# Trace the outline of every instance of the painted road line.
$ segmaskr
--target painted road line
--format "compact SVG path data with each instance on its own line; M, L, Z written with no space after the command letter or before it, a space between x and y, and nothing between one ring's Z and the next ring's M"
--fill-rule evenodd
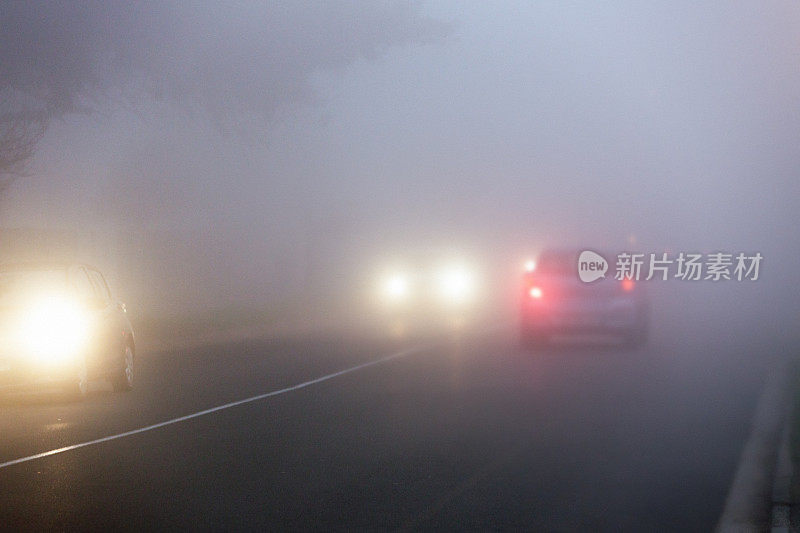
M245 404L254 402L301 389L350 373L395 359L418 353L424 350L430 346L418 346L403 350L351 367L288 387L210 408L197 412L121 433L112 435L27 456L0 463L0 469L19 464L83 448L135 435L200 417Z

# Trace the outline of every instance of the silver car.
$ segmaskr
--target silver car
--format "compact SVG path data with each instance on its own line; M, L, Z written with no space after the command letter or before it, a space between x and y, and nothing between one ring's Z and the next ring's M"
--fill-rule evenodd
M570 250L549 250L542 253L536 262L531 264L523 279L520 304L521 341L526 345L547 343L554 335L582 333L614 334L621 337L627 344L636 345L646 342L649 308L644 283L627 279L619 281L610 276L587 284L579 279L577 269L579 252Z
M124 304L114 299L102 274L91 265L52 263L0 264L0 384L2 388L56 384L82 396L87 393L89 381L96 379L109 379L115 391L126 391L132 388L135 351L134 335Z

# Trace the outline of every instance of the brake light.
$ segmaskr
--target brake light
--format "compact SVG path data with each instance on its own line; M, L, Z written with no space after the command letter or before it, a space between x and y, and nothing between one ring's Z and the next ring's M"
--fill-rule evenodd
M532 287L529 291L530 298L539 299L543 296L542 290L538 287Z
M626 278L622 280L622 289L627 292L629 292L633 290L635 286L635 282L631 279Z

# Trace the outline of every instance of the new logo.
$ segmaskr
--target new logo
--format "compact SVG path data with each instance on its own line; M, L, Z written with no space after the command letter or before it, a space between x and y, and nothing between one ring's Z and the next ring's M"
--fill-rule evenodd
M602 256L595 252L589 250L585 250L580 253L578 260L578 274L581 281L587 283L591 282L604 277L608 269L608 263Z

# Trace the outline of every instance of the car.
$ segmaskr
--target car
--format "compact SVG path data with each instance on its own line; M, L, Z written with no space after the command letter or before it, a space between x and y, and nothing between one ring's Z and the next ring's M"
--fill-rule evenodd
M480 269L474 262L458 254L422 251L418 253L406 253L403 259L376 271L377 275L368 290L371 313L383 326L388 324L391 331L418 332L461 326L473 318L479 308L482 295Z
M575 334L610 334L620 337L629 345L640 345L646 341L648 326L649 306L644 283L630 279L617 280L611 275L588 283L580 280L578 274L578 258L581 252L570 250L547 250L542 252L537 260L528 262L523 279L520 303L520 334L522 343L526 345L546 344L554 335Z
M0 264L0 385L4 390L22 387L58 386L80 396L86 396L90 381L107 378L116 392L130 391L134 385L135 339L125 305L113 298L105 279L99 270L87 264L71 263L39 263Z
M475 297L476 287L476 281L474 272L466 266L460 263L452 263L437 267L420 267L416 269L389 272L381 280L379 288L384 304L391 307L418 308L438 307L443 308L464 307L470 305Z

